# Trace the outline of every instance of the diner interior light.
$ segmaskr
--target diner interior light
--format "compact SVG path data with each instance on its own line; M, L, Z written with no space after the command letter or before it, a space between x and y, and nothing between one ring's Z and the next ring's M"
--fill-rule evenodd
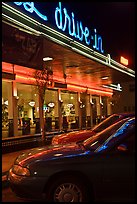
M66 105L70 108L73 107L73 104L70 103Z
M100 79L104 80L108 79L108 76L105 76Z
M90 104L93 105L94 104L93 99L91 93L90 95Z
M100 104L103 105L102 97L100 95L99 101L100 99Z
M52 102L51 102L47 104L49 105L48 106L52 108L56 105Z
M3 103L6 105L8 105L8 100L7 100Z
M29 104L30 106L34 107L35 103L35 101L30 101Z
M45 57L44 56L43 61L50 61L54 59L51 57Z

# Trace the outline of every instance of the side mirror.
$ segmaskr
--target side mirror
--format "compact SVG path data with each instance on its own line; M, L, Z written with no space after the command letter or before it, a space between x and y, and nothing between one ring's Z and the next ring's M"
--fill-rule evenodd
M126 145L122 144L121 144L116 148L120 151L124 151L124 152L128 150Z

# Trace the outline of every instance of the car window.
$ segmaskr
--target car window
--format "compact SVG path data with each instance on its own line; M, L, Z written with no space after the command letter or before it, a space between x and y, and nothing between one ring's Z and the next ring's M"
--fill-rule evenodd
M96 131L96 133L101 131L113 124L113 123L119 119L119 115L113 115L115 116L111 116L102 122L94 128L93 129L95 133Z
M115 143L117 144L113 146L109 149L110 151L111 152L115 153L118 152L124 152L127 154L136 156L135 155L135 132L132 132L131 134L126 137L122 140L117 143Z
M128 150L125 150L129 152L127 153L135 153L135 132L134 132L128 137L126 137L124 141L123 140L121 144L126 146L126 149Z
M128 120L126 118L110 126L104 130L87 139L83 142L84 146L87 148L94 150L96 149L101 145L114 133L115 133L118 128L121 127L124 122Z
M99 147L96 151L97 152L104 150L113 148L116 144L119 145L120 143L124 143L122 144L125 145L128 150L129 147L129 150L133 148L133 142L130 142L131 141L134 141L134 138L133 140L135 133L135 121L130 122L132 123L128 122L124 124L113 134L106 140L103 145ZM129 143L128 145L128 142L126 141L129 141ZM131 145L132 147L130 147Z

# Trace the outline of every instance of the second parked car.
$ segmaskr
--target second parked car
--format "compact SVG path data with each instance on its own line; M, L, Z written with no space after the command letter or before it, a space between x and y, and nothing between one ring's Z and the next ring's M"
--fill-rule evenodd
M58 144L66 144L72 142L84 141L86 139L92 136L108 127L114 123L124 118L131 117L131 116L135 116L135 114L133 113L120 113L118 114L113 114L104 120L93 128L89 130L83 130L75 131L54 136L52 139L52 143L53 145Z

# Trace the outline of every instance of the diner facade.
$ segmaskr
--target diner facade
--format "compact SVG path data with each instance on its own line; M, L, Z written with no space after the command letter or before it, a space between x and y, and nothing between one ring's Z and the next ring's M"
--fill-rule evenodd
M62 4L58 2L55 12L55 16L57 28L46 23L42 22L46 19L37 20L39 16L31 16L31 13L28 13L29 9L34 9L34 2L10 2L2 4L2 79L2 139L13 137L29 135L41 134L40 113L41 101L40 103L39 85L37 82L36 74L40 71L48 69L49 77L45 88L43 110L45 122L45 132L66 131L70 131L82 129L89 129L100 122L113 113L117 111L116 106L116 102L122 90L121 84L130 81L134 83L135 74L133 70L125 67L111 59L109 54L103 54L102 39L98 35L98 44L91 49L88 45L84 45L79 39L75 39L75 33L64 34L61 25L61 21L58 19L61 14ZM86 29L82 32L86 43L88 42L87 33ZM134 101L131 105L129 112L134 112ZM116 82L115 90L109 85ZM123 110L118 108L118 111L126 111L125 105ZM49 60L42 60L48 56ZM117 79L117 74L119 77L119 82ZM103 79L108 76L107 80ZM67 15L66 19L70 19Z

